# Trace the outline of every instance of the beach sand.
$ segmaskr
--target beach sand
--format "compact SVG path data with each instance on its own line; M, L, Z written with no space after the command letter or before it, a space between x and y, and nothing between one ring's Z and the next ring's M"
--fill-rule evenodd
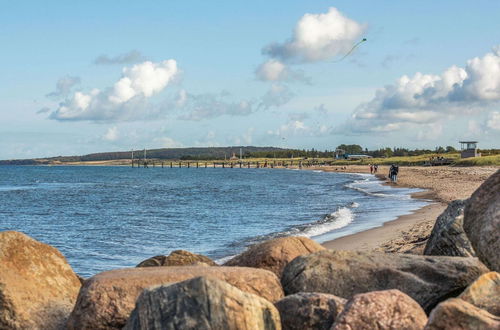
M386 180L389 166L379 166L378 173L379 178L394 186L427 189L422 193L414 194L412 197L430 199L434 202L408 215L404 215L394 220L387 222L382 226L322 243L328 249L368 251L376 250L378 251L408 253L422 253L426 241L430 234L436 219L451 201L458 199L466 199L492 174L497 171L500 167L451 167L447 166L437 167L400 167L397 185ZM369 166L347 166L319 167L313 169L336 172L363 173L370 173Z

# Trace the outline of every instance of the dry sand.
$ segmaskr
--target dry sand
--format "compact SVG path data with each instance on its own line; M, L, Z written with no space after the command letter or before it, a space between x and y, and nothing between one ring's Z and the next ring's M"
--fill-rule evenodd
M323 243L326 248L345 250L354 250L367 251L376 250L390 252L413 253L421 253L430 234L436 218L446 207L449 202L458 199L466 199L492 174L497 171L500 167L400 167L397 185L386 180L389 166L379 166L378 173L379 178L394 186L421 188L427 191L423 193L416 194L412 197L431 199L435 202L420 209L409 215L402 216L392 221L386 222L383 226L371 229ZM338 166L313 168L328 171L358 173L370 173L369 166Z

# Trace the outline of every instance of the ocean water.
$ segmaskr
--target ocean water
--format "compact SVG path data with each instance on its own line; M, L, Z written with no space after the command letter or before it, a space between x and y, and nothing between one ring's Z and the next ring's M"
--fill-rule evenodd
M23 232L38 240L56 247L64 254L75 271L85 277L107 270L134 266L146 258L180 249L202 254L221 261L244 250L247 246L270 238L291 235L303 235L321 242L375 227L426 205L426 201L411 198L410 194L419 190L385 186L372 175L368 175L275 169L169 168L89 167L1 166L0 171L0 230L14 230Z

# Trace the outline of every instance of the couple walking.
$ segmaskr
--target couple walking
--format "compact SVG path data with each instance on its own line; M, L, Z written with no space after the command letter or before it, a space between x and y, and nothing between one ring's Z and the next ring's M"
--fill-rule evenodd
M389 177L392 182L397 182L397 178L399 170L399 169L398 165L393 164L390 166L389 173Z

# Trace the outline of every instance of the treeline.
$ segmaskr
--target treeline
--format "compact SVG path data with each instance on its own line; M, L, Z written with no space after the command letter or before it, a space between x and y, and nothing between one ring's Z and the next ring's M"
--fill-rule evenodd
M357 154L363 154L371 156L376 158L387 157L393 157L416 156L435 153L439 154L456 153L460 151L452 146L448 146L444 147L440 146L436 147L432 150L433 149L411 149L399 147L390 148L388 147L375 150L368 150L367 148L363 149L360 145L355 144L349 145L342 144L337 147L337 151L341 150L350 155ZM483 156L500 154L500 149L479 149L478 152L480 152Z

